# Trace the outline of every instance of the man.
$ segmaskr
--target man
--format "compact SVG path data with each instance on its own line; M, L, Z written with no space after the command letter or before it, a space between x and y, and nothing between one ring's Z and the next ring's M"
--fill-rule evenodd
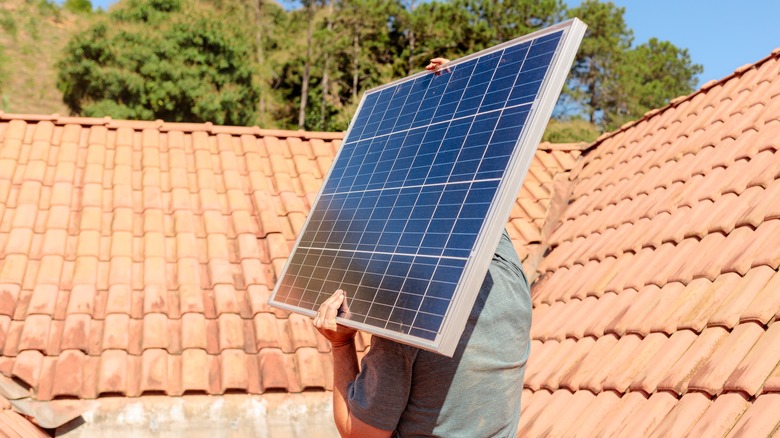
M528 283L508 234L504 230L456 351L451 358L375 336L359 369L354 341L356 330L336 324L335 318L345 304L346 292L339 290L322 304L313 322L318 331L331 342L334 362L334 382L333 409L336 426L343 437L438 436L450 437L515 436L519 419L523 377L530 348L531 301ZM426 69L438 74L448 61L442 58L434 58Z

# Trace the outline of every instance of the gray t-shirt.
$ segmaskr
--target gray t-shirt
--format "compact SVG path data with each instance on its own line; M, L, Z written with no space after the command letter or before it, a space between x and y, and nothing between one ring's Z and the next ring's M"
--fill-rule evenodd
M394 430L399 437L423 436L466 437L515 436L519 419L523 377L530 349L531 303L529 286L517 255L505 230L498 246L454 356L451 358L374 336L370 350L362 360L361 371L349 388L348 402L352 415L368 424L383 430Z

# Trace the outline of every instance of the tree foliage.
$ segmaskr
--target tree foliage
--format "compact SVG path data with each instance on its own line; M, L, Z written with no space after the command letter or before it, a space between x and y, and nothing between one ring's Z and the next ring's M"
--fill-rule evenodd
M583 20L588 26L585 37L580 47L570 77L570 86L567 90L569 95L580 104L590 123L596 123L600 117L609 121L611 116L610 109L615 108L620 99L616 72L625 61L625 54L630 48L633 38L633 33L627 26L623 17L626 8L618 8L612 2L603 3L596 0L584 0L579 6L570 10L569 14Z
M671 43L653 38L632 49L633 36L624 19L625 8L619 8L611 2L601 2L597 0L585 0L577 7L570 10L569 15L581 18L589 26L575 61L566 90L566 97L575 103L590 122L604 129L613 129L630 120L636 119L650 109L665 105L671 98L692 92L697 84L696 75L702 72L701 66L692 63L687 50L678 48Z
M244 124L257 122L260 126L335 131L346 129L363 91L421 70L430 58L440 56L454 59L559 22L567 16L577 16L589 25L556 115L559 119L549 137L562 141L592 138L599 130L616 126L695 88L700 66L693 64L687 51L655 38L633 47L633 33L624 20L625 9L600 0L585 0L572 9L560 0L298 0L297 7L285 10L272 0L213 0L195 7L186 0L123 0L122 7L112 12L106 21L77 36L68 47L67 57L61 64L60 85L70 108L77 114L140 118L154 118Z
M466 39L461 44L462 50L468 52L484 49L494 45L551 25L558 21L562 18L565 7L560 0L539 0L535 1L521 0L454 0L453 4L458 9L463 12L467 31L465 35Z
M227 26L212 9L195 8L184 0L131 0L111 13L107 19L76 35L67 45L65 57L59 64L59 86L65 102L73 113L89 116L105 116L147 120L156 119L241 125L254 123L256 114L257 86L253 83L252 46L247 39Z
M78 13L91 13L93 10L92 4L90 0L66 0L62 3L63 8L71 12Z
M625 62L619 72L618 77L621 83L623 113L629 117L633 118L652 109L661 107L668 103L670 98L690 93L697 85L696 75L704 71L700 65L692 63L688 50L678 48L668 41L662 41L652 38L648 41L627 52Z

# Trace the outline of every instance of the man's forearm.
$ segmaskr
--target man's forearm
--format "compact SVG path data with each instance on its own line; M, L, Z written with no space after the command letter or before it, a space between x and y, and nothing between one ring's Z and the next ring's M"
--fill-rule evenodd
M342 436L349 435L351 428L349 410L347 403L347 393L349 384L354 381L359 371L357 356L354 341L341 345L337 345L332 347L334 366L334 383L333 402L334 420L339 431Z

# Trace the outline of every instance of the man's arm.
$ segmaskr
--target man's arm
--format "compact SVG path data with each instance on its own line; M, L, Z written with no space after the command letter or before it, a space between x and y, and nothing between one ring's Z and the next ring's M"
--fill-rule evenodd
M348 437L386 438L391 436L392 431L383 430L370 425L357 418L351 413L347 402L349 385L355 381L356 377L360 371L354 341L357 331L337 324L336 317L342 307L347 311L344 291L338 290L322 304L313 322L318 331L331 342L334 365L334 385L333 402L334 420L341 436ZM437 75L444 71L449 71L447 65L450 61L445 58L433 58L425 69Z
M323 303L314 319L314 325L321 334L331 342L334 365L334 382L333 403L334 421L342 437L386 438L391 436L391 431L381 430L366 423L353 416L349 411L347 400L348 385L354 381L359 371L355 342L356 330L336 324L336 318L340 309L345 302L345 295L343 291L339 290Z

